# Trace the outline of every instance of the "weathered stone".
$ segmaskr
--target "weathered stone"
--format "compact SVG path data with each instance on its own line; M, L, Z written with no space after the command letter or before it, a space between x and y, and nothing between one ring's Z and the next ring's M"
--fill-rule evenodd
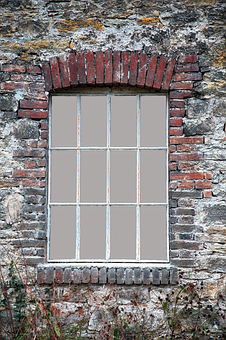
M19 121L13 128L13 133L16 139L38 139L39 135L39 128L38 123L24 120L23 121Z
M205 207L204 205L203 209L205 213L204 220L204 221L208 223L213 223L217 222L219 223L226 224L226 205L220 204L220 203L218 204L210 205Z
M186 136L203 135L212 131L213 127L211 126L211 122L205 121L207 122L204 122L196 124L184 124L184 133Z
M3 111L11 111L16 112L18 108L18 101L12 96L0 95L0 110Z

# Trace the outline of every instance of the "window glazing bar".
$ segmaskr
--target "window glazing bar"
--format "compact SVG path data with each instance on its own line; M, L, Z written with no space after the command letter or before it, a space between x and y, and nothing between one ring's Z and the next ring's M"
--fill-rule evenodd
M110 155L110 145L111 133L110 129L111 109L111 96L107 94L107 165L106 169L107 173L106 184L106 203L107 201L106 210L106 260L110 259L110 204Z
M76 196L77 200L76 217L76 259L77 261L80 257L80 204L80 155L80 144L81 118L81 96L78 95L77 98L77 187Z
M137 197L136 216L136 260L139 261L140 259L140 95L137 95Z
M76 205L85 206L108 206L106 205L113 206L137 206L137 203L112 203L110 201L108 205L108 203L94 203L90 202L82 203L65 203L56 202L48 204L51 206L78 206ZM166 206L169 204L165 203L139 203L140 206Z
M137 148L137 147L101 147L81 147L80 145L79 149L82 150L135 150L136 152ZM165 147L139 147L139 150L166 150L169 148ZM78 150L78 147L51 147L48 149L53 150Z

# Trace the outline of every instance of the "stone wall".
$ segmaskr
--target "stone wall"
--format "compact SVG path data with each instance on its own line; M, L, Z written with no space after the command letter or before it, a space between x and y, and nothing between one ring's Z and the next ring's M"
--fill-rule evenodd
M91 279L93 292L98 292L103 284L108 282L117 285L119 304L127 304L132 298L132 293L137 292L149 309L154 310L159 303L146 285L153 284L155 293L163 290L163 295L172 289L171 284L177 284L176 270L184 272L180 282L204 282L204 295L212 302L216 301L218 294L225 293L226 249L225 241L226 207L225 201L226 139L226 4L224 0L143 1L135 0L80 1L72 0L56 1L34 0L3 0L1 4L0 41L0 114L1 118L0 127L0 215L1 255L3 271L10 258L25 258L33 287L45 287L55 280L62 290L68 289L63 285L71 280L78 284L82 292ZM82 86L96 85L101 86L115 86L126 85L143 88L149 91L168 91L170 98L169 142L170 148L169 162L170 216L170 262L168 266L131 268L123 270L104 266L83 268L73 265L49 265L46 261L46 232L47 224L46 211L48 172L48 99L51 92L61 92L71 88ZM103 66L108 57L112 62L112 81L107 81L108 74ZM148 83L148 69L154 69L153 84ZM118 59L120 75L114 79L114 66ZM74 59L77 64L76 72L72 73L70 64ZM122 76L122 69L127 65L129 71L126 78ZM170 80L164 88L170 70ZM142 64L146 71L144 75Z

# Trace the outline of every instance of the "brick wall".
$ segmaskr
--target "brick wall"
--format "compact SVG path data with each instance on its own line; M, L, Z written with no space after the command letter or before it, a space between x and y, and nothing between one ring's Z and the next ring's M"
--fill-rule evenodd
M37 289L45 288L54 281L63 289L70 280L79 285L81 291L91 281L93 290L98 291L105 282L123 285L122 294L137 290L152 311L156 308L150 305L154 297L148 290L148 285L152 283L154 292L164 292L179 281L178 272L184 272L181 282L204 282L204 295L213 303L220 292L225 292L226 255L225 240L226 211L225 140L226 85L225 69L226 65L225 44L225 15L226 3L222 0L207 0L157 1L150 6L150 2L104 0L93 2L69 0L65 1L35 1L31 0L13 1L4 0L0 30L1 45L0 50L0 149L0 204L1 258L3 268L9 261L8 253L13 258L26 259L30 281ZM63 92L81 86L85 87L126 86L160 92L169 93L169 126L170 266L121 268L96 266L84 267L53 264L46 264L46 230L47 226L46 209L48 175L47 171L48 129L48 101L50 92ZM14 213L8 216L9 204L15 204Z

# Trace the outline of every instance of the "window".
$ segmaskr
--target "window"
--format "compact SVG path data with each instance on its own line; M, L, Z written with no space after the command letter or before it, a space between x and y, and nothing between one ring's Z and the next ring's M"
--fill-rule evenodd
M125 88L123 94L112 91L105 93L101 92L92 94L84 92L58 95L52 95L49 121L50 125L49 160L49 183L48 206L49 234L48 251L49 261L78 262L128 262L168 262L168 139L167 96L162 94L148 93L125 93Z

